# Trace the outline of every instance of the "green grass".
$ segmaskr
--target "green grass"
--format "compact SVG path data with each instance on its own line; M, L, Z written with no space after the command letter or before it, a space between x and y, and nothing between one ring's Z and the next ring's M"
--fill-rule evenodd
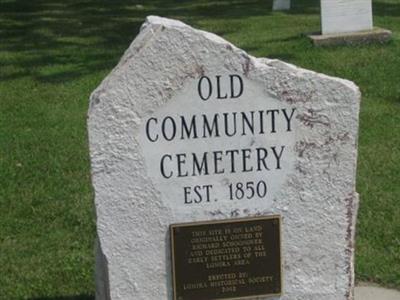
M93 270L94 213L90 180L86 127L86 115L89 94L109 72L137 33L146 15L153 14L177 18L199 28L217 33L253 55L277 58L320 72L353 80L360 86L363 96L359 145L358 188L361 198L358 224L356 273L358 280L373 281L388 286L400 288L400 82L400 0L374 0L375 25L394 31L394 41L387 45L374 45L358 47L313 48L302 33L315 31L319 29L318 0L294 0L295 8L287 13L271 13L271 3L264 0L206 1L150 0L144 1L112 0L37 0L33 1L13 0L0 0L0 281L0 299L91 299L94 293Z

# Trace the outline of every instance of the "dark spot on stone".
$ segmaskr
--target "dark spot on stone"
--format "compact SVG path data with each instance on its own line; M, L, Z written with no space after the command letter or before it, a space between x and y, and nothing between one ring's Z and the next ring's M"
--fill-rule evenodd
M197 65L193 68L195 69L187 70L186 70L183 72L184 76L183 78L185 79L190 78L196 78L200 76L204 76L205 72L204 67L200 65Z
M315 92L311 91L308 93L300 92L302 91L290 90L290 88L285 81L283 82L281 87L279 88L278 89L278 94L279 92L281 98L290 104L299 103L306 103L310 101L311 100L314 93Z
M226 50L227 49L231 51L233 50L233 47L229 44L227 44L226 46Z
M212 211L208 213L212 216L216 216L221 215L225 217L225 214L220 210L214 210L216 211Z
M299 157L304 157L304 153L307 152L305 151L311 148L312 149L318 147L316 143L312 142L300 141L295 144L295 150L298 154Z
M297 119L306 126L312 128L317 124L329 127L330 125L329 119L326 115L322 114L320 110L309 109L304 113L296 116Z
M236 209L232 211L231 212L231 217L236 217L240 215L239 211L240 210Z
M347 262L346 271L349 277L348 280L348 290L345 295L347 300L353 300L353 292L352 290L354 278L353 277L353 270L352 266L354 251L354 225L355 227L354 221L355 215L354 217L354 212L356 209L354 201L355 197L355 193L351 193L345 200L347 212L346 213L347 225L346 238L347 246L345 250L345 253L347 257Z
M296 170L303 175L306 175L307 174L303 168L301 163L297 163L295 166L295 170Z
M250 57L247 55L242 55L245 60L245 61L246 62L242 63L242 67L244 75L247 77L250 71L252 66Z
M199 65L196 66L196 71L200 76L204 76L205 72L204 67L205 66Z

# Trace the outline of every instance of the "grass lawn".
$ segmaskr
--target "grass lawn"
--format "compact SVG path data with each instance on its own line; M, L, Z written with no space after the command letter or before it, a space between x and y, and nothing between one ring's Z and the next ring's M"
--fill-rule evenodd
M375 25L394 31L394 41L389 44L357 47L313 48L302 33L316 31L319 27L318 0L294 0L294 9L287 13L272 13L271 1L259 0L206 1L184 0L149 0L145 1L121 0L37 0L33 1L13 0L0 0L0 275L0 299L92 299L94 294L93 271L94 261L92 248L95 234L93 199L90 181L86 126L86 114L89 94L111 70L137 33L146 15L153 14L177 18L199 28L217 33L253 55L281 59L309 69L352 80L361 87L363 96L359 145L358 190L361 195L357 239L356 271L358 280L375 282L400 289L400 40L400 0L374 0Z

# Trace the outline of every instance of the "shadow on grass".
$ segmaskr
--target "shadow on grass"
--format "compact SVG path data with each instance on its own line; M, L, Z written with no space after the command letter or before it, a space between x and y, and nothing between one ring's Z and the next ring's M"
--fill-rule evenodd
M291 4L292 6L290 10L286 11L287 14L296 15L296 14L300 14L305 15L303 14L312 15L319 15L320 13L320 0L313 0L299 1L293 0Z
M32 298L28 300L93 300L95 299L94 295L77 295L73 296L62 296L52 297L48 297Z
M0 53L12 53L13 59L6 55L4 59L0 59L0 80L13 80L28 76L42 82L55 83L66 82L94 72L110 70L116 63L118 59L139 31L141 25L147 15L158 15L180 19L192 25L196 25L204 19L212 20L237 19L246 18L254 16L267 16L271 14L272 0L235 0L231 1L167 0L151 0L143 1L121 0L38 0L34 1L16 0L10 0L1 4L0 15ZM315 0L296 1L292 13L315 13ZM228 32L214 32L222 36Z
M34 1L16 0L9 0L1 4L0 15L0 53L12 53L13 58L6 54L4 59L0 59L0 80L11 80L29 76L41 82L57 83L69 81L94 72L109 70L116 64L117 60L137 34L146 16L154 14L179 19L196 26L203 20L216 20L249 18L255 16L267 16L271 14L272 0L208 0L132 0L38 0ZM319 14L319 0L297 0L293 2L293 7L287 14L293 15L300 14ZM379 15L386 15L395 16L400 15L400 3L393 3L374 1L374 14ZM214 31L218 34L223 35L229 33Z
M393 17L400 16L400 2L394 3L388 3L386 2L384 3L380 1L373 1L373 14L377 16L389 16Z
M4 53L10 52L18 55L18 59L2 59L0 63L0 80L7 80L17 79L26 76L32 76L39 81L52 82L61 82L68 81L87 74L102 70L107 70L116 64L116 60L122 53L137 34L146 16L154 14L180 19L192 24L205 17L210 18L243 18L255 15L267 15L269 11L262 0L246 1L204 1L150 0L146 1L112 0L97 1L93 0L73 0L69 1L55 0L39 0L35 1L16 0L2 3L0 13L0 41L1 39L0 51Z

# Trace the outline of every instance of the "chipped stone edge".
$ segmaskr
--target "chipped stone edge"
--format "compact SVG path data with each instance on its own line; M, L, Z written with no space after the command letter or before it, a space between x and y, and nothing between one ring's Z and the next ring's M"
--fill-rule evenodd
M197 29L194 28L180 21L151 15L147 17L141 27L140 32L125 52L116 67L112 70L92 93L90 97L89 114L90 115L91 109L97 102L98 97L108 85L108 81L117 70L123 69L130 59L143 48L150 44L152 40L166 28L193 31L204 36L207 39L218 44L224 45L247 59L254 67L267 67L276 69L281 68L285 68L295 76L299 76L310 75L319 76L328 80L332 80L340 84L358 94L358 98L360 99L361 95L358 87L351 81L344 79L327 75L320 73L304 69L276 59L261 58L257 58L248 54L243 50L238 48L234 45L226 40L212 33ZM138 40L136 39L140 36L142 37Z

